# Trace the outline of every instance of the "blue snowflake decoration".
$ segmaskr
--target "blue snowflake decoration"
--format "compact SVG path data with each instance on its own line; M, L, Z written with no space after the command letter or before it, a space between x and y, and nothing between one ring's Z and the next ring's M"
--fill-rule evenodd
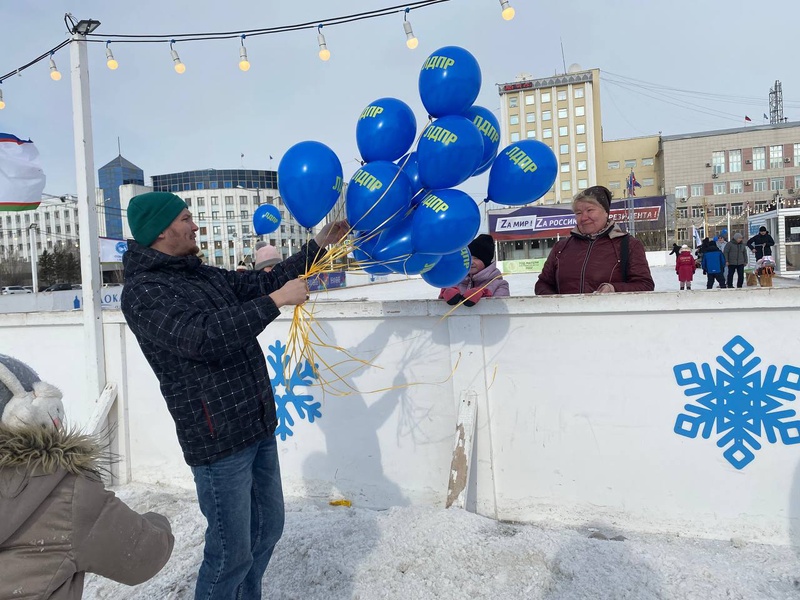
M678 385L686 387L684 395L696 397L693 404L684 405L685 412L677 416L674 432L685 437L696 438L699 432L706 440L714 433L718 436L717 447L726 448L722 455L737 469L742 469L755 459L754 451L761 449L760 439L764 434L769 442L775 444L779 433L782 442L787 445L800 443L800 420L790 419L796 415L796 410L785 408L784 402L795 400L795 395L788 390L800 390L800 368L787 365L781 369L780 376L776 378L777 368L771 365L764 372L756 369L762 359L752 356L755 348L741 336L735 336L723 348L725 356L718 356L716 360L720 367L714 373L708 363L703 363L699 370L697 363L685 363L674 366L673 370Z
M280 341L276 341L274 345L268 346L272 354L267 356L267 360L275 374L271 379L278 423L275 434L284 441L293 434L292 428L295 422L289 409L290 404L300 419L306 419L311 423L322 416L320 411L321 403L315 402L313 396L309 394L296 394L295 390L299 387L312 385L316 377L314 373L316 366L306 361L296 364L292 370L286 369L290 374L289 381L285 380L284 372L291 358L286 353L286 348Z

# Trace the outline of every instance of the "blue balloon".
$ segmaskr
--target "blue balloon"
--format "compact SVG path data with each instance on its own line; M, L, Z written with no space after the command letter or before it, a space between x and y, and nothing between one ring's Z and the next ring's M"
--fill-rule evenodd
M412 152L399 159L396 163L409 179L412 189L412 196L416 194L423 189L422 183L420 182L419 173L418 155L417 152Z
M430 270L422 274L422 279L431 285L440 288L456 286L465 279L471 266L472 259L471 254L468 248L461 248L463 249L450 254L443 255L438 263Z
M525 140L509 145L498 154L491 167L488 186L488 199L497 203L512 206L528 204L542 197L552 186L557 174L557 160L552 150L542 142L535 140Z
M478 175L489 169L496 156L500 140L499 125L499 121L489 109L474 104L470 109L467 110L464 116L471 121L482 135L484 144L483 152L481 163L473 175Z
M332 209L341 193L343 182L343 170L339 160L331 149L322 143L314 141L305 141L293 145L281 159L278 169L278 185L279 191L288 210L302 227L310 228L318 224Z
M360 154L365 162L370 162L378 160L394 161L407 152L414 141L416 134L416 120L412 110L406 103L394 98L382 98L373 102L363 110L359 118L356 129L356 139Z
M427 194L427 193L423 188L413 196L411 200L411 205L412 209L418 205Z
M367 231L379 230L402 219L410 207L411 185L406 175L402 173L396 164L385 161L375 161L360 168L353 176L348 185L346 196L346 213L349 224L355 229Z
M367 234L363 234L355 239L353 243L353 253L354 257L359 263L359 265L365 272L376 275L385 275L393 272L385 265L379 264L377 260L371 256L378 237L377 234L367 239Z
M428 272L436 266L442 257L441 255L431 254L415 253L402 262L389 265L396 273L408 275L424 274Z
M481 218L479 208L473 199L463 191L452 189L444 189L428 193L414 211L412 219L412 234L414 252L434 254L447 254L452 253L468 245L475 237L480 227Z
M380 262L384 264L389 268L397 272L403 272L402 269L397 271L397 267L399 266L414 253L411 237L412 223L412 218L409 216L384 229L379 235L373 247L372 255Z
M479 93L481 85L481 72L477 61L471 53L461 47L447 46L434 51L425 61L421 69L419 79L419 91L421 100L428 114L434 117L440 117L448 115L461 115L473 104Z
M253 222L254 230L257 235L267 234L276 231L280 224L281 220L281 215L279 209L273 205L265 204L257 207L254 212L253 217Z
M484 147L482 135L471 121L465 117L452 115L437 119L425 129L418 144L417 151L419 167L419 179L425 189L441 189L456 186L469 178L479 166L482 159Z

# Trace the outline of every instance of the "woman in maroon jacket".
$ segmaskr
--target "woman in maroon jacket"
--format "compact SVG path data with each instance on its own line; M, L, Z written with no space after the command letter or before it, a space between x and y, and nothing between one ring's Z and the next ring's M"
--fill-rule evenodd
M593 186L577 194L573 200L572 207L576 217L576 227L571 231L570 236L557 242L551 251L535 286L535 295L573 294L642 291L653 291L654 285L642 243L618 227L609 217L611 198L611 192L603 186Z

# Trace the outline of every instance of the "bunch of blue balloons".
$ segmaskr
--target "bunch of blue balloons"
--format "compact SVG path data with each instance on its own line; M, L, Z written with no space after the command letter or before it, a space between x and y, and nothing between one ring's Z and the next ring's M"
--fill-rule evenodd
M491 110L474 104L481 88L481 72L477 60L465 49L449 45L432 53L423 63L419 77L419 95L431 120L417 140L417 123L411 107L396 98L381 98L369 104L361 113L356 128L356 139L363 163L347 184L345 207L349 223L356 233L354 255L366 271L376 274L390 273L421 274L424 280L439 288L458 284L467 274L472 263L467 246L480 229L481 215L477 204L467 193L454 188L471 177L489 171L488 200L511 206L527 204L543 196L555 181L557 162L552 150L534 139L513 143L499 152L500 125ZM312 227L322 220L334 205L342 189L342 167L334 153L320 142L303 142L292 147L282 159L278 169L279 189L287 208L303 227Z

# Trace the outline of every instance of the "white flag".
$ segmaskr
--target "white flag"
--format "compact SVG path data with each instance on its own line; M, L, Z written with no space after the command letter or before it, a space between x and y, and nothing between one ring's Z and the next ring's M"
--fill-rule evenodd
M700 234L697 229L693 226L692 229L694 242L696 248L702 245L702 240Z
M34 210L39 206L45 185L46 178L39 162L39 153L31 141L22 140L11 134L0 133L0 211L13 211Z

